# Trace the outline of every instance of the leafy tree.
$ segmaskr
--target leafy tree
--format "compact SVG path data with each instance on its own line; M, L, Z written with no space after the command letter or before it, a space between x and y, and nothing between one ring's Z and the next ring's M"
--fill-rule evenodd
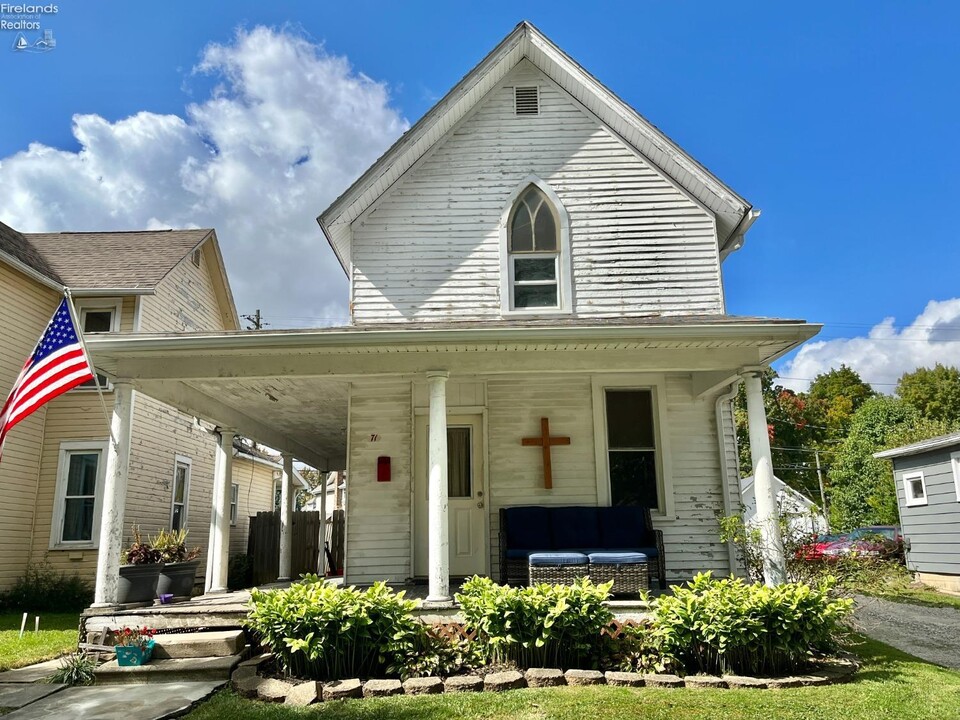
M807 392L807 397L815 406L815 411L821 425L828 429L826 433L829 439L841 439L845 437L852 415L862 406L864 402L877 394L868 384L864 382L856 371L842 363L840 367L817 375Z
M928 431L918 425L921 418L915 407L900 399L881 395L868 399L853 415L848 436L840 445L834 456L829 472L831 488L830 518L832 529L845 531L864 525L897 523L898 519L896 492L889 461L872 458L873 453L892 446L907 434Z
M960 424L960 368L947 366L937 363L933 369L922 367L910 373L905 373L899 380L896 390L898 396L917 409L923 417L936 421L943 421L951 425Z

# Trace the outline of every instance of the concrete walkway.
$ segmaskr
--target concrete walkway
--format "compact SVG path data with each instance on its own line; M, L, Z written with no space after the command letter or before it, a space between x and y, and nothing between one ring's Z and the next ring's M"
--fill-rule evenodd
M946 667L960 669L960 610L948 607L939 608L900 603L864 596L855 596L856 603L855 618L860 630L870 637L932 663Z
M59 666L58 659L27 667L0 673L0 716L17 720L26 719L68 718L75 720L162 720L179 716L223 686L226 681L150 683L137 685L112 685L81 687L70 687L43 683Z

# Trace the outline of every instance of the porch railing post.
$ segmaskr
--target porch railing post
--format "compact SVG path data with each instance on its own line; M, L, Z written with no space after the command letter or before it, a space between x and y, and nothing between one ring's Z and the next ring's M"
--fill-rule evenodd
M126 380L115 380L114 384L114 407L111 419L111 438L108 442L103 499L101 511L98 554L93 607L108 607L117 603L119 599L119 569L122 551L124 516L127 491L129 462L134 404L134 393L132 384Z
M283 472L281 492L280 521L279 575L278 580L287 581L292 579L292 516L294 500L293 483L293 456L288 453L282 453Z
M763 398L760 370L744 373L750 442L758 523L761 531L764 577L767 585L774 586L787 582L785 554L778 516L772 466L772 455L770 446L767 421Z
M435 371L427 373L429 384L429 452L428 511L429 534L428 538L429 590L427 601L441 602L450 600L449 559L447 418L446 403L446 384L449 374L445 371Z

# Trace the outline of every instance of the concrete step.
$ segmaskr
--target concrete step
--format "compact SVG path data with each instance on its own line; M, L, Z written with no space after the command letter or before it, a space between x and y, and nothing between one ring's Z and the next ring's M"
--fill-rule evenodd
M96 684L101 685L206 681L225 681L229 679L231 671L243 658L243 653L221 657L185 658L154 658L144 666L124 667L119 666L116 660L109 661L96 669Z
M159 633L154 636L155 644L152 658L159 659L222 657L234 655L242 652L245 645L245 638L242 630L224 630L174 634L165 634Z

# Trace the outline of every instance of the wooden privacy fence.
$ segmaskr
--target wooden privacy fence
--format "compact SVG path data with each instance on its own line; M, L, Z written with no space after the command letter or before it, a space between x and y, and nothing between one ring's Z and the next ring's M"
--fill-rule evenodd
M279 554L280 510L269 512L260 512L250 520L248 540L248 555L251 561L252 573L252 582L254 586L275 582L279 576ZM321 520L319 512L297 511L292 515L292 552L291 575L294 580L303 574L320 572L320 554L322 549L320 537Z
M328 539L330 553L332 560L332 567L328 568L330 572L335 574L342 571L344 562L344 540L345 518L344 510L340 509L333 511L332 518L328 532Z

